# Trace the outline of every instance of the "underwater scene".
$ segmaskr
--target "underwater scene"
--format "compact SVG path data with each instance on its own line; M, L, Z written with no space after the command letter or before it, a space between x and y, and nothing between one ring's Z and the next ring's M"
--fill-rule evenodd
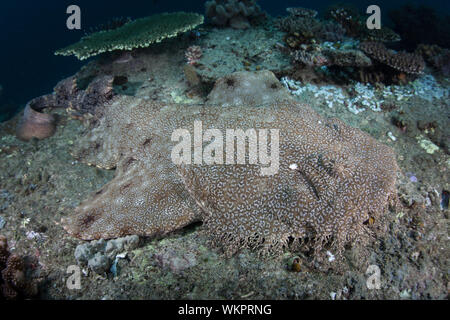
M312 1L228 0L188 1L43 1L1 2L0 7L0 66L0 300L224 300L245 300L241 306L218 313L271 315L271 308L261 300L447 300L450 288L449 202L450 190L450 1ZM174 314L212 316L211 311L184 304Z

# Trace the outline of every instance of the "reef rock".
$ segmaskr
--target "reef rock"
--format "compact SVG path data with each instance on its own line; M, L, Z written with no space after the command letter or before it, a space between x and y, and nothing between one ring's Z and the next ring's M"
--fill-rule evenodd
M64 227L71 235L83 239L115 238L131 234L150 236L162 235L197 221L203 221L203 230L215 244L231 255L242 247L259 248L264 252L281 253L282 248L298 245L302 240L308 238L308 244L318 255L326 244L335 255L341 252L345 244L367 244L376 225L367 221L380 222L391 200L396 198L395 182L398 169L393 151L360 130L350 127L337 119L324 119L309 107L294 100L270 71L252 73L240 72L219 80L210 95L207 105L171 105L148 101L128 96L115 96L105 107L107 111L97 126L79 141L73 155L85 162L103 168L116 168L115 178L78 206L73 215L63 220ZM243 130L253 144L225 150L226 141L234 139L231 134L222 145L222 139L228 134L227 129ZM175 148L186 141L189 147L181 153ZM236 164L221 164L225 158L227 163L244 154ZM193 161L191 165L191 140L193 135ZM257 139L259 146L258 157L254 152ZM205 136L199 138L199 124ZM176 158L181 154L185 157L183 162Z

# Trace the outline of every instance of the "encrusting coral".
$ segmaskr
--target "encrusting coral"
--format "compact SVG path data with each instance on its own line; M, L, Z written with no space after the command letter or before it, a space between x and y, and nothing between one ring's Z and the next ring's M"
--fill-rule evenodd
M259 5L257 5L255 0L214 0L205 2L205 14L207 18L209 18L214 25L223 26L230 26L235 29L246 29L250 27L249 19L257 17L263 14Z
M76 208L75 213L63 219L63 226L71 235L83 239L113 238L131 234L151 236L165 234L196 221L204 221L203 229L213 244L223 248L225 253L231 254L242 248L258 248L265 252L280 254L283 248L296 247L305 239L309 239L307 246L314 249L315 256L323 255L324 248L338 254L342 252L345 244L367 244L372 235L373 225L367 224L369 217L380 223L389 204L396 196L395 182L398 169L393 151L359 130L350 127L336 119L324 119L309 107L295 101L270 71L235 73L217 81L206 105L161 104L129 96L115 96L107 106L108 111L93 130L79 140L73 156L87 163L103 168L116 168L115 178ZM272 163L257 164L246 161L242 164L220 164L220 150L214 148L216 162L199 164L175 163L171 157L178 138L173 137L174 130L184 128L183 137L191 148L189 132L195 130L195 121L201 121L203 130L213 128L225 133L226 129L257 129L260 143L266 142L272 156ZM193 143L196 148L203 145L205 154L212 156L211 137ZM270 139L264 140L263 130L279 130L279 145L272 134ZM261 175L261 170L278 163L280 167L271 175ZM214 135L216 143L221 143L222 139ZM229 155L237 155L236 150Z
M78 59L83 60L102 53L119 50L131 50L137 48L142 48L150 46L151 44L160 42L164 39L174 37L181 33L191 30L203 23L204 16L194 13L176 12L174 13L162 13L139 19L129 22L118 28L106 31L97 32L84 37L78 42L55 52L56 55L65 55L63 56L75 55Z

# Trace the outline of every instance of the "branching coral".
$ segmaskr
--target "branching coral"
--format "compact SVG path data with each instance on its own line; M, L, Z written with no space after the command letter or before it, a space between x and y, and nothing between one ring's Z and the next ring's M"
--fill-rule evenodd
M387 49L382 43L376 42L364 42L360 44L360 49L370 57L383 64L387 65L392 68L401 72L409 74L422 74L425 67L425 63L421 56L415 54L404 52L400 52L396 53L391 50Z
M205 4L206 17L210 19L213 24L220 26L230 26L236 29L246 29L250 27L249 19L263 15L262 14L261 8L257 5L255 0L213 0L211 1L206 1Z
M175 12L177 13L165 13L135 20L127 23L121 27L112 30L102 31L83 37L80 41L65 48L56 51L55 55L74 55L81 60L106 52L121 50L131 50L137 48L142 48L150 46L151 44L160 42L164 39L174 37L181 33L191 30L203 23L203 16L195 13Z
M340 7L332 7L327 10L326 17L332 19L341 25L346 31L348 35L353 37L357 37L361 34L364 27L360 18L360 17L356 11L350 8Z
M194 46L196 45L188 47L185 53L185 56L187 60L188 64L193 65L197 64L202 55L202 50L200 46Z
M306 43L313 43L317 41L330 41L334 42L343 40L345 33L345 29L339 24L332 21L321 21L316 18L317 11L304 8L299 7L295 8L287 8L288 16L280 19L276 23L280 29L288 33L285 39L285 41L291 48L298 49L299 45Z
M336 42L341 41L344 39L346 32L344 28L339 24L335 22L331 21L328 21L321 23L320 26L315 29L314 28L314 33L317 39L323 41Z
M436 71L441 73L445 76L450 76L450 49L445 49L435 45L420 44L417 48L415 52L423 57Z
M288 16L281 19L277 22L279 28L289 34L294 35L301 38L305 40L309 40L315 38L314 31L321 28L321 24L319 20L315 19L315 15L312 10L298 7L300 8L289 8L287 9L290 14Z
M293 61L296 63L301 63L308 66L322 66L330 64L326 56L324 56L321 52L317 51L295 50L297 51L292 52Z

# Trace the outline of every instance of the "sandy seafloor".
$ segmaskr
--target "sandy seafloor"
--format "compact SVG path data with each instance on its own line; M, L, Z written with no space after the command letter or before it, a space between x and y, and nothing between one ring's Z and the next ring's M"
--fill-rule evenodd
M73 159L70 152L78 137L87 130L81 121L70 118L63 109L52 110L59 115L56 135L41 141L22 142L15 137L14 130L18 117L0 125L0 217L4 222L0 234L8 236L11 252L26 256L32 263L31 276L40 281L38 298L49 299L333 299L446 299L450 288L449 265L448 209L442 207L441 196L444 190L450 191L449 122L449 80L436 77L434 83L444 95L436 95L436 87L415 94L389 97L383 102L381 111L374 111L369 107L356 115L345 106L353 98L345 96L342 104L329 105L330 99L312 90L298 91L296 98L311 105L322 116L335 117L366 132L395 150L402 173L398 184L399 196L406 207L388 213L389 227L387 233L372 244L369 264L376 264L381 270L381 289L367 289L367 275L352 262L351 248L345 253L348 258L343 272L322 272L304 266L300 272L290 271L289 262L297 253L287 251L274 258L264 259L254 252L244 250L229 259L222 257L220 250L209 248L200 232L201 224L192 225L162 238L141 238L138 244L122 253L116 261L116 272L96 273L75 259L75 248L84 241L69 237L60 225L61 218L71 214L72 209L113 177L115 172L90 167ZM168 41L150 48L135 51L131 63L115 63L107 59L101 63L91 62L78 73L81 78L104 73L128 76L126 87L115 87L117 92L171 103L203 103L207 92L190 88L183 71L185 48L196 43L205 50L197 72L213 79L233 71L271 69L280 79L289 61L273 45L282 38L275 32L256 29L251 32L215 29L194 42L186 37ZM67 289L67 266L78 265L82 268L81 289ZM403 122L403 130L394 125Z

